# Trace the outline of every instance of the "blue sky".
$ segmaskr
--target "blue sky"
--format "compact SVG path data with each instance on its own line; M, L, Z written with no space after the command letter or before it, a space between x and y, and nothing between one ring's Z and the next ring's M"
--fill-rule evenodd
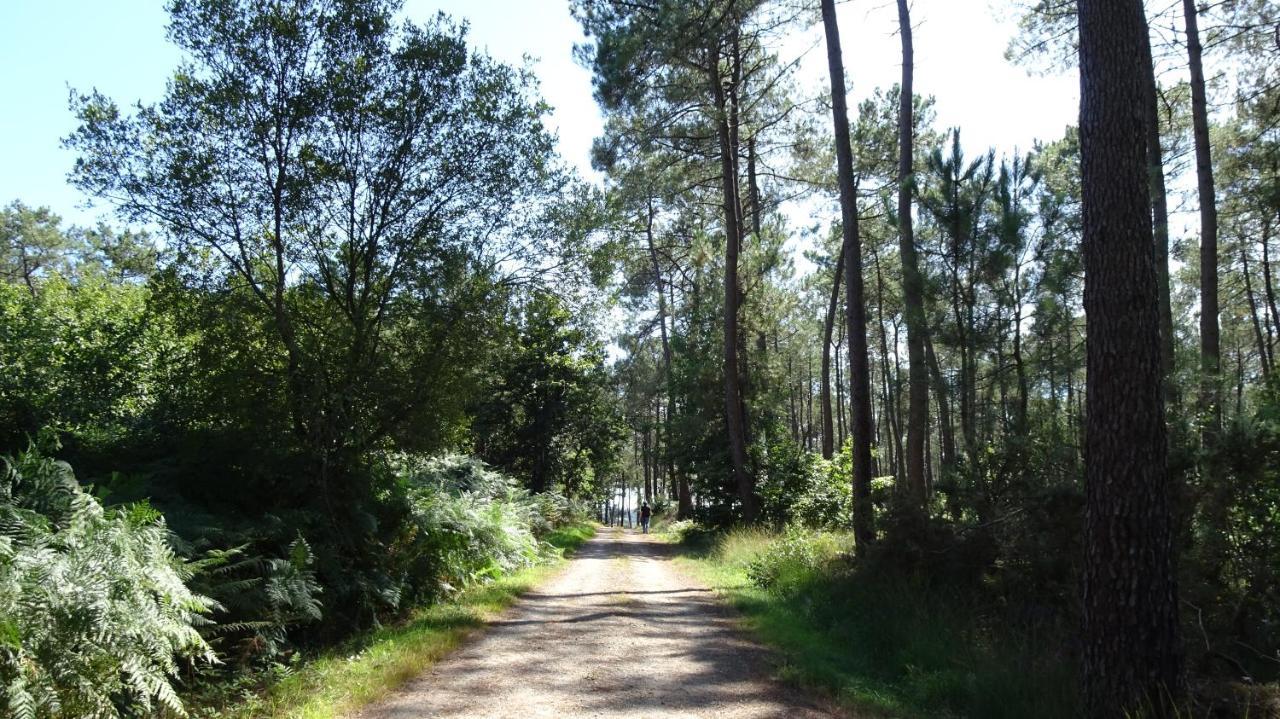
M0 2L0 156L0 205L17 198L30 205L48 205L71 222L87 224L108 213L108 207L84 208L85 199L64 180L75 158L58 144L75 126L67 107L68 89L96 88L123 104L157 101L179 55L164 39L163 0L4 0ZM1002 52L1013 29L998 0L914 0L917 93L936 95L939 126L960 125L972 155L991 145L1003 151L1029 147L1035 138L1054 139L1075 119L1078 93L1074 76L1032 77L1003 61ZM473 42L501 60L518 64L526 54L535 60L543 95L557 109L548 122L559 133L562 155L585 171L590 143L602 124L591 96L589 72L573 63L572 46L583 39L568 10L568 0L407 0L404 11L410 18L425 19L439 10L469 20ZM857 98L897 81L899 70L894 4L882 0L859 0L839 6L847 71ZM825 81L823 47L819 45L805 57L797 77L802 88L817 90ZM817 26L796 33L786 48L799 53L819 38Z

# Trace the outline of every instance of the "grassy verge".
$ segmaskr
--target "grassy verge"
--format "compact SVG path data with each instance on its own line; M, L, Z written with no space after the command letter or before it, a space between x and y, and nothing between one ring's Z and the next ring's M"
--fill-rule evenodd
M218 709L207 715L232 718L329 719L345 716L390 694L440 659L488 621L554 572L561 561L532 567L488 583L466 589L447 602L420 608L399 624L388 626L341 647L306 661L261 692L256 692L233 706ZM572 552L595 534L595 525L583 524L559 528L545 539L565 553Z
M1045 719L1076 715L1075 681L1057 646L1014 636L1013 632L990 626L974 597L938 597L906 584L860 580L843 557L852 542L846 534L777 535L759 531L738 531L716 537L696 534L685 539L680 561L741 611L746 628L782 655L781 675L787 681L827 696L856 716L923 717L949 716L999 719L1032 716Z

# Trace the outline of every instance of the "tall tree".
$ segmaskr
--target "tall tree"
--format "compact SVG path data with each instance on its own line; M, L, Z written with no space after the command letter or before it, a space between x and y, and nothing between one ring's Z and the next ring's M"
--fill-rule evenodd
M1207 94L1203 66L1203 52L1198 24L1198 11L1195 0L1183 0L1183 5L1192 96L1192 114L1200 221L1200 302L1201 408L1205 413L1202 438L1206 446L1213 446L1221 421L1219 300L1218 285L1218 221L1209 130Z
M440 388L475 381L462 352L474 357L475 334L466 327L502 294L497 285L551 280L548 258L564 259L561 242L576 232L548 229L567 179L554 160L553 139L541 126L542 103L529 93L529 76L468 50L464 29L440 17L423 26L397 22L397 0L303 1L288 4L211 0L172 3L169 34L191 59L170 81L163 102L128 115L98 93L76 99L81 126L66 143L80 153L72 178L85 191L113 202L129 217L158 225L187 261L183 280L220 297L242 298L266 336L264 345L240 347L260 361L264 403L279 398L296 450L310 465L300 492L341 540L345 571L365 571L359 559L381 551L363 514L377 499L361 460L372 448L394 440L401 448L438 448L445 414L457 403Z
M754 522L758 510L753 478L748 467L745 407L739 358L740 341L739 310L742 299L739 272L739 258L745 232L737 166L739 153L741 108L739 98L742 71L738 22L736 18L729 32L727 55L722 38L714 35L706 50L705 69L713 100L715 133L718 139L725 241L723 347L726 422L732 468L744 521ZM729 13L736 11L731 2Z
M831 289L824 322L821 367L821 396L822 428L821 451L824 458L829 459L834 455L835 431L833 424L831 381L831 361L832 339L845 261L844 246L842 242L837 251Z
M1149 707L1162 716L1172 713L1170 698L1181 694L1182 677L1163 396L1158 297L1148 186L1143 82L1145 21L1141 0L1079 0L1080 128L1083 194L1082 218L1087 342L1087 421L1084 600L1084 677L1087 713L1096 718L1122 717Z
M851 141L846 95L846 84L834 0L822 0L822 13L832 94L833 117L841 211L847 312L846 317L849 353L853 474L853 526L857 553L864 554L874 540L873 518L870 497L873 428L870 389L870 374L861 250Z
M1143 99L1147 144L1147 163L1151 197L1153 233L1155 245L1162 349L1162 366L1166 379L1166 400L1171 403L1176 402L1177 394L1172 376L1175 369L1175 345L1169 265L1168 201L1164 172L1164 161L1159 118L1159 89L1156 77L1154 59L1143 67ZM1152 57L1149 27L1143 36L1145 56Z
M31 295L35 295L40 281L50 275L66 273L70 266L70 260L83 249L76 237L63 231L60 218L47 207L29 208L17 200L0 211L0 278L12 282L21 282Z
M906 481L914 504L923 507L927 492L925 477L925 438L928 426L928 371L925 358L925 338L926 328L923 279L920 271L913 229L912 196L914 189L914 99L913 92L914 52L910 13L907 0L898 0L897 5L902 53L902 71L900 88L898 125L899 143L897 210L902 277L903 304L907 338L908 362L908 395L907 438L905 452Z
M1179 399L1176 383L1171 377L1176 359L1169 265L1168 200L1164 172L1164 156L1160 122L1160 93L1154 60L1143 68L1144 91L1143 102L1146 114L1148 167L1151 196L1153 230L1157 263L1164 371L1169 380L1166 385L1166 401L1176 403ZM1078 51L1076 6L1074 0L1025 0L1019 22L1020 32L1014 35L1005 56L1023 63L1033 62L1037 57L1051 66L1066 66L1074 63ZM1144 39L1146 56L1152 57L1150 29Z

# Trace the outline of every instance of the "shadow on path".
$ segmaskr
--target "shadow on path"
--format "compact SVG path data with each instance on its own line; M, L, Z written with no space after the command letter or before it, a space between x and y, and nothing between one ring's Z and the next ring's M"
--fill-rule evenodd
M707 589L681 574L674 565L675 548L650 535L604 530L576 553L568 568L545 586L524 596L512 610L492 624L483 636L441 662L397 696L362 715L379 719L404 719L423 717L482 717L531 719L541 717L632 717L660 712L665 719L728 717L750 719L769 717L807 719L832 716L771 679L772 657L738 630L732 613Z

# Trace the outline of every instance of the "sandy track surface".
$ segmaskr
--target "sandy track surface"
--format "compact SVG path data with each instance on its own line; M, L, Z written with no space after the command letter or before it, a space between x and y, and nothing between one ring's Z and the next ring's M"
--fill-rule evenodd
M834 716L770 678L771 655L736 629L732 612L720 604L709 590L673 567L671 547L648 536L625 530L605 530L581 548L565 570L520 601L476 639L443 660L392 698L361 713L365 719L389 719L474 717L524 719L569 717L805 719Z

